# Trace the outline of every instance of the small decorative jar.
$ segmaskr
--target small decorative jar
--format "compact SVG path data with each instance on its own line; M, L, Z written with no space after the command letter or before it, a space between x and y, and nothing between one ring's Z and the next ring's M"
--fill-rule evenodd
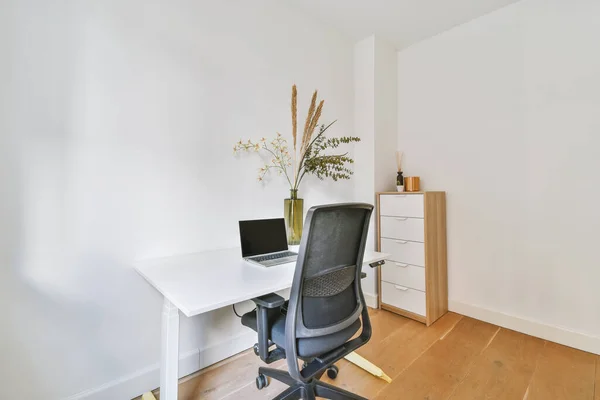
M416 192L420 191L420 179L417 175L413 177L406 177L404 181L405 183L405 190L408 192Z

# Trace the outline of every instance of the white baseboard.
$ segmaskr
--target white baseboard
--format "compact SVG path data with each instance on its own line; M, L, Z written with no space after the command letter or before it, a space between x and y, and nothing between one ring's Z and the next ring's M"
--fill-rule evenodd
M378 299L377 295L372 294L363 292L363 293L365 300L367 306L373 308L378 308Z
M465 303L454 301L449 301L449 307L450 311L500 326L505 328L523 333L591 353L600 354L600 337L585 334L573 331L566 328L549 325L541 322L510 315L504 313Z
M84 391L69 397L64 400L104 400L108 399L123 400L128 400L159 387L160 379L160 364L156 363L152 365L137 371L129 375L107 383L99 387ZM179 364L179 376L184 377L225 359L252 347L256 341L256 332L248 332L229 340L212 346L202 350L194 350L180 355Z

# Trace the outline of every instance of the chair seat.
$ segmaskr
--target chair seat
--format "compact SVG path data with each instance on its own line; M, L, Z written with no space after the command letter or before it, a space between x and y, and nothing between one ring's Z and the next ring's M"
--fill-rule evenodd
M297 346L298 356L307 358L320 356L338 347L340 343L347 341L360 329L361 325L360 319L357 319L352 325L334 334L312 338L305 338L297 339ZM286 316L278 308L268 310L268 318L271 329L269 333L269 339L281 348L285 349L285 332ZM243 325L257 331L257 315L256 311L252 311L243 315L241 321Z

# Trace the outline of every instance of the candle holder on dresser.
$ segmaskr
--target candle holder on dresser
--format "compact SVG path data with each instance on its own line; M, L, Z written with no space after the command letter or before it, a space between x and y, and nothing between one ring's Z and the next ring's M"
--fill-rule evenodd
M420 190L420 177L416 176L412 176L410 177L406 177L404 180L404 184L405 182L404 188L406 192L419 192Z

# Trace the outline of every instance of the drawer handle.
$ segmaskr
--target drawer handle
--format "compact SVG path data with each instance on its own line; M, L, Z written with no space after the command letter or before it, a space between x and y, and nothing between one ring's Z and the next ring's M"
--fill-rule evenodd
M396 264L395 262L396 266L404 268L406 268L410 265L407 264L399 263L396 262Z
M397 221L405 221L409 218L405 217L399 217L395 218Z
M395 285L395 288L402 291L408 291L408 288L406 287L401 286L397 285Z
M398 244L407 244L408 242L409 241L398 240L394 241Z

